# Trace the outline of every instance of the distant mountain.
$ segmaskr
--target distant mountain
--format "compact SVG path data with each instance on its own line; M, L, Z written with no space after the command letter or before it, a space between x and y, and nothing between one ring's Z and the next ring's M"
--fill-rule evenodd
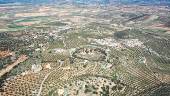
M62 0L0 0L1 5L2 4L9 3L34 3L32 4L36 3L34 4L43 3L52 3L57 1L61 2L59 1L64 1Z
M0 0L0 4L12 3L16 3L10 0Z
M169 5L170 4L170 0L114 0L124 4L165 4Z
M45 3L62 3L64 2L70 4L68 3L72 4L70 3L79 4L111 4L115 3L130 4L163 4L170 5L170 0L0 0L1 5L2 4L9 3L30 3L34 4Z
M73 3L82 4L110 4L110 0L73 0Z

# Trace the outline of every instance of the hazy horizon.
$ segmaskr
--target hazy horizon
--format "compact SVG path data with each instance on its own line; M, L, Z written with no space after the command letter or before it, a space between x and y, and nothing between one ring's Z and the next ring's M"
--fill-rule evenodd
M168 5L170 4L170 0L0 0L0 4L16 3L28 3L37 4L46 3L44 4L53 3L65 3L70 4L74 3L79 4L97 4L95 3L100 4L111 4L115 3L114 4L118 3L127 4L163 4Z

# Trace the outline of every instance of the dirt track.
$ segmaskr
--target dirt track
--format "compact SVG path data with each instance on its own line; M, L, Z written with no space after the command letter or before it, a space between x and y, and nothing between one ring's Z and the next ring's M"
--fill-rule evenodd
M13 68L14 67L20 63L23 62L29 58L25 55L20 55L19 57L14 63L10 64L5 68L1 70L0 71L0 77L1 77L6 73L12 70Z

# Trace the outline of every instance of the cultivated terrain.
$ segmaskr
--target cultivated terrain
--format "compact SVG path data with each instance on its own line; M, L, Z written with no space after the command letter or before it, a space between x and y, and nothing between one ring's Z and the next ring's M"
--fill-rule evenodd
M170 9L166 6L163 5L158 7L153 5L148 6L138 5L122 5L124 4L108 6L100 5L73 5L65 4L61 5L49 4L36 5L26 4L4 4L0 6L0 82L1 80L0 96L170 96L170 69Z

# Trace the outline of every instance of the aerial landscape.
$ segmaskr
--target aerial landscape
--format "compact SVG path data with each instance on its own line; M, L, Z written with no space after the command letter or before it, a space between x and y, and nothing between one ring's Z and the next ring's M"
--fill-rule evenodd
M0 0L0 96L170 96L170 0Z

